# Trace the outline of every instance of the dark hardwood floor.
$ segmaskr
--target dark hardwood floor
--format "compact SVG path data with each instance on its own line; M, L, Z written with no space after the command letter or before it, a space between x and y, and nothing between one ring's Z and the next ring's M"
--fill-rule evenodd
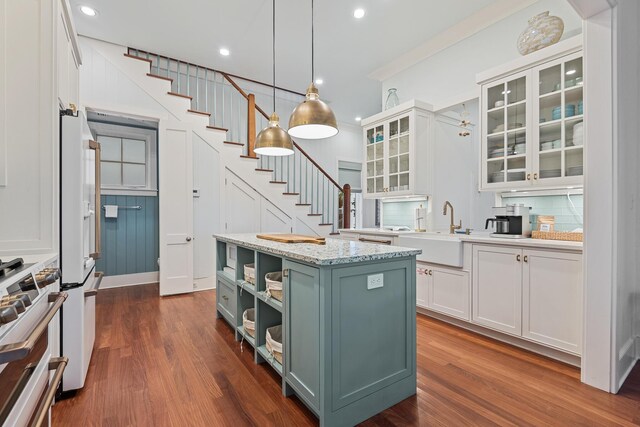
M279 425L294 426L317 425L317 419L295 398L285 398L281 395L280 378L266 365L254 365L250 345L242 353L231 329L224 321L215 319L215 291L207 291L181 296L159 298L157 284L99 291L97 299L97 325L95 349L85 387L75 396L54 405L52 418L54 426L214 426ZM618 395L610 395L580 383L577 369L420 315L418 319L418 389L416 395L364 422L364 426L554 425L640 425L640 365L636 367L626 385Z

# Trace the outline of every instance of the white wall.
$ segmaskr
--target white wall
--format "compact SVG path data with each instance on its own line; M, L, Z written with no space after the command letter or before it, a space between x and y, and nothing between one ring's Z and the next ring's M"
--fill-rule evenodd
M559 16L564 20L565 28L563 39L581 32L582 21L573 9L566 1L552 0L542 0L530 6L454 45L391 77L382 82L382 106L385 102L388 88L396 88L401 103L414 98L430 103L438 108L446 107L479 96L479 90L476 84L476 74L514 59L520 56L515 45L519 34L526 28L528 19L541 12L549 10L551 15Z
M614 30L615 43L614 54L617 95L614 99L614 116L616 120L617 136L614 132L614 144L617 144L617 168L616 175L617 190L613 200L617 206L616 243L617 247L615 265L617 272L616 289L614 297L615 305L615 339L613 359L615 364L613 388L616 392L635 363L638 356L636 352L636 341L639 333L640 311L639 312L640 278L638 262L640 255L638 232L640 232L640 217L637 204L640 200L640 172L638 166L640 162L640 125L637 116L640 111L640 84L639 80L640 60L640 49L638 43L640 32L638 25L640 18L640 4L635 0L620 0L615 10Z

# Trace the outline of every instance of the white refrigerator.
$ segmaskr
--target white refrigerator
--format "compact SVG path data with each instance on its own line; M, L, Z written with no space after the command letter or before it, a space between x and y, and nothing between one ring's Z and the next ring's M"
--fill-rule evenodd
M94 141L83 111L75 113L69 110L61 111L61 183L60 264L62 277L61 288L70 295L61 310L61 352L70 358L62 380L62 391L65 392L82 388L87 373L95 339L95 298L102 276L95 272L95 261L100 255L99 243L100 239L100 204L99 177L100 148L98 143Z

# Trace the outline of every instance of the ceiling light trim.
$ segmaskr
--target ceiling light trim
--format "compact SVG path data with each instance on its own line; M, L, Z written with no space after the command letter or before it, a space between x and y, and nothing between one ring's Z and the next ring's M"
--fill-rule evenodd
M380 81L384 81L405 70L466 39L496 23L536 3L539 0L499 0L474 13L461 21L436 35L419 46L391 60L388 64L377 69L368 74L369 78Z

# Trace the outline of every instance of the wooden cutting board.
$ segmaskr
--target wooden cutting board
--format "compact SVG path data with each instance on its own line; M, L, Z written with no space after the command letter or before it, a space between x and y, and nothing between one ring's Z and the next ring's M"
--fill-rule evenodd
M295 234L258 234L257 238L261 239L274 241L284 243L308 243L322 245L326 244L325 237L318 237Z

